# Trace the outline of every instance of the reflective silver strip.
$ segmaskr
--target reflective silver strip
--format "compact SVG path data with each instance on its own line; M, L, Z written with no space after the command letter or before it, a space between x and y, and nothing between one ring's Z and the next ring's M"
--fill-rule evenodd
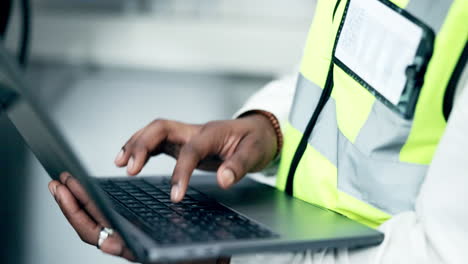
M370 157L362 152L357 145L354 145L339 131L338 143L339 147L338 168L338 189L358 199L374 206L390 214L394 214L405 211L414 210L414 205L422 183L426 174L427 166L393 161L393 158L387 159Z
M336 115L336 103L334 99L330 98L323 110L318 120L315 128L309 139L309 144L338 168L338 188L356 198L374 206L381 210L391 214L414 209L414 203L428 166L405 163L399 161L399 153L409 134L411 127L411 121L405 120L376 100L366 122L362 128L354 144L347 139L339 130ZM322 90L319 86L300 76L290 119L292 125L299 131L303 132L316 106Z
M293 126L300 131L304 132L309 121L319 101L322 92L322 88L314 83L308 80L301 74L299 74L295 96L294 98L290 115L290 121Z
M382 159L395 162L399 162L400 151L406 142L411 131L412 121L403 118L386 106L379 100L375 100L368 118L361 129L354 143L363 154L375 159Z
M436 34L439 32L443 25L446 17L452 4L453 0L411 0L406 8L407 11L428 25L433 29Z
M310 137L308 142L312 146L320 153L325 157L334 165L337 167L339 162L338 157L338 141L339 131L336 118L336 103L334 99L330 98L318 119L314 130Z
M315 129L309 138L309 143L317 150L336 166L337 164L337 142L336 138L338 130L335 111L336 111L335 102L331 97L323 109L323 113L318 118ZM317 105L323 89L316 84L308 80L300 73L298 81L296 92L291 111L290 118L291 125L303 133L304 132L309 121L310 120ZM323 133L328 135L327 140L323 140ZM316 131L321 131L318 135Z

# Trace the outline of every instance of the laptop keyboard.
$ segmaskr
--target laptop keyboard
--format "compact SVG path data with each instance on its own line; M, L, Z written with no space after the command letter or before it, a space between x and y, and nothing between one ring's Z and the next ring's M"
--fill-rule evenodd
M192 188L188 189L185 198L179 203L175 204L170 201L171 184L167 180L156 186L142 179L136 180L104 180L100 181L101 188L105 190L112 198L116 210L134 224L149 234L154 240L163 245L236 240L264 239L278 237L274 233L243 216L238 214L203 194Z

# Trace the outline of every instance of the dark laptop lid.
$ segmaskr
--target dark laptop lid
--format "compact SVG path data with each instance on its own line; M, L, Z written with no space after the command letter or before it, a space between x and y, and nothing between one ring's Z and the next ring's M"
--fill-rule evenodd
M0 111L5 111L8 118L15 127L26 143L49 174L51 178L58 179L62 172L69 172L81 183L101 211L106 217L113 227L119 230L121 235L132 250L135 255L139 258L143 257L143 248L139 245L131 242L129 238L131 234L125 234L126 229L121 227L121 223L115 220L116 218L110 202L98 186L96 181L89 173L78 158L59 130L42 108L33 98L32 94L30 93L18 67L0 42Z

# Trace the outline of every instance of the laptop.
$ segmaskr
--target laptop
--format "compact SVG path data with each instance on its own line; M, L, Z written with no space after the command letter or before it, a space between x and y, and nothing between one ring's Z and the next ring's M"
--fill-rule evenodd
M42 108L34 99L26 87L17 66L0 44L0 106L51 177L56 180L61 172L70 172L79 181L114 228L122 237L139 262L173 261L191 259L200 259L241 254L268 252L295 251L328 248L351 248L375 245L381 243L384 237L382 233L335 213L294 198L269 186L258 183L246 177L239 183L229 190L222 190L217 186L216 177L212 174L193 176L186 197L181 203L173 204L170 200L170 185L168 176L132 178L127 177L103 178L90 175L66 140Z

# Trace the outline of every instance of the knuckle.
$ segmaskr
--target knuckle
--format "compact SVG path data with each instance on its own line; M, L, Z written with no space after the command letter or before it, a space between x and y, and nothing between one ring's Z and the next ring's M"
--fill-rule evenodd
M136 132L128 139L123 148L125 149L129 149L127 148L131 147L132 143L138 139L144 129L141 129Z
M171 125L172 121L164 119L156 119L152 121L148 127L145 132L149 133L152 135L156 134L163 133L167 134Z
M148 140L143 136L141 136L139 137L127 145L129 146L124 150L126 151L129 153L130 153L134 154L143 152L148 153L149 151Z
M189 141L191 142L186 143L184 147L184 152L187 154L193 155L197 157L201 156L199 148L196 145L194 141Z
M123 147L123 150L126 152L131 152L133 150L135 141L137 141L138 140L136 134L134 135L127 141Z
M202 126L202 127L200 131L200 133L205 133L214 129L218 129L220 125L220 122L218 121L211 121L206 123Z
M165 119L157 118L158 119L154 119L150 124L150 126L155 127L166 127L169 121Z
M133 146L133 154L148 154L149 150L149 149L145 141L142 140L138 140L140 141L135 142Z

